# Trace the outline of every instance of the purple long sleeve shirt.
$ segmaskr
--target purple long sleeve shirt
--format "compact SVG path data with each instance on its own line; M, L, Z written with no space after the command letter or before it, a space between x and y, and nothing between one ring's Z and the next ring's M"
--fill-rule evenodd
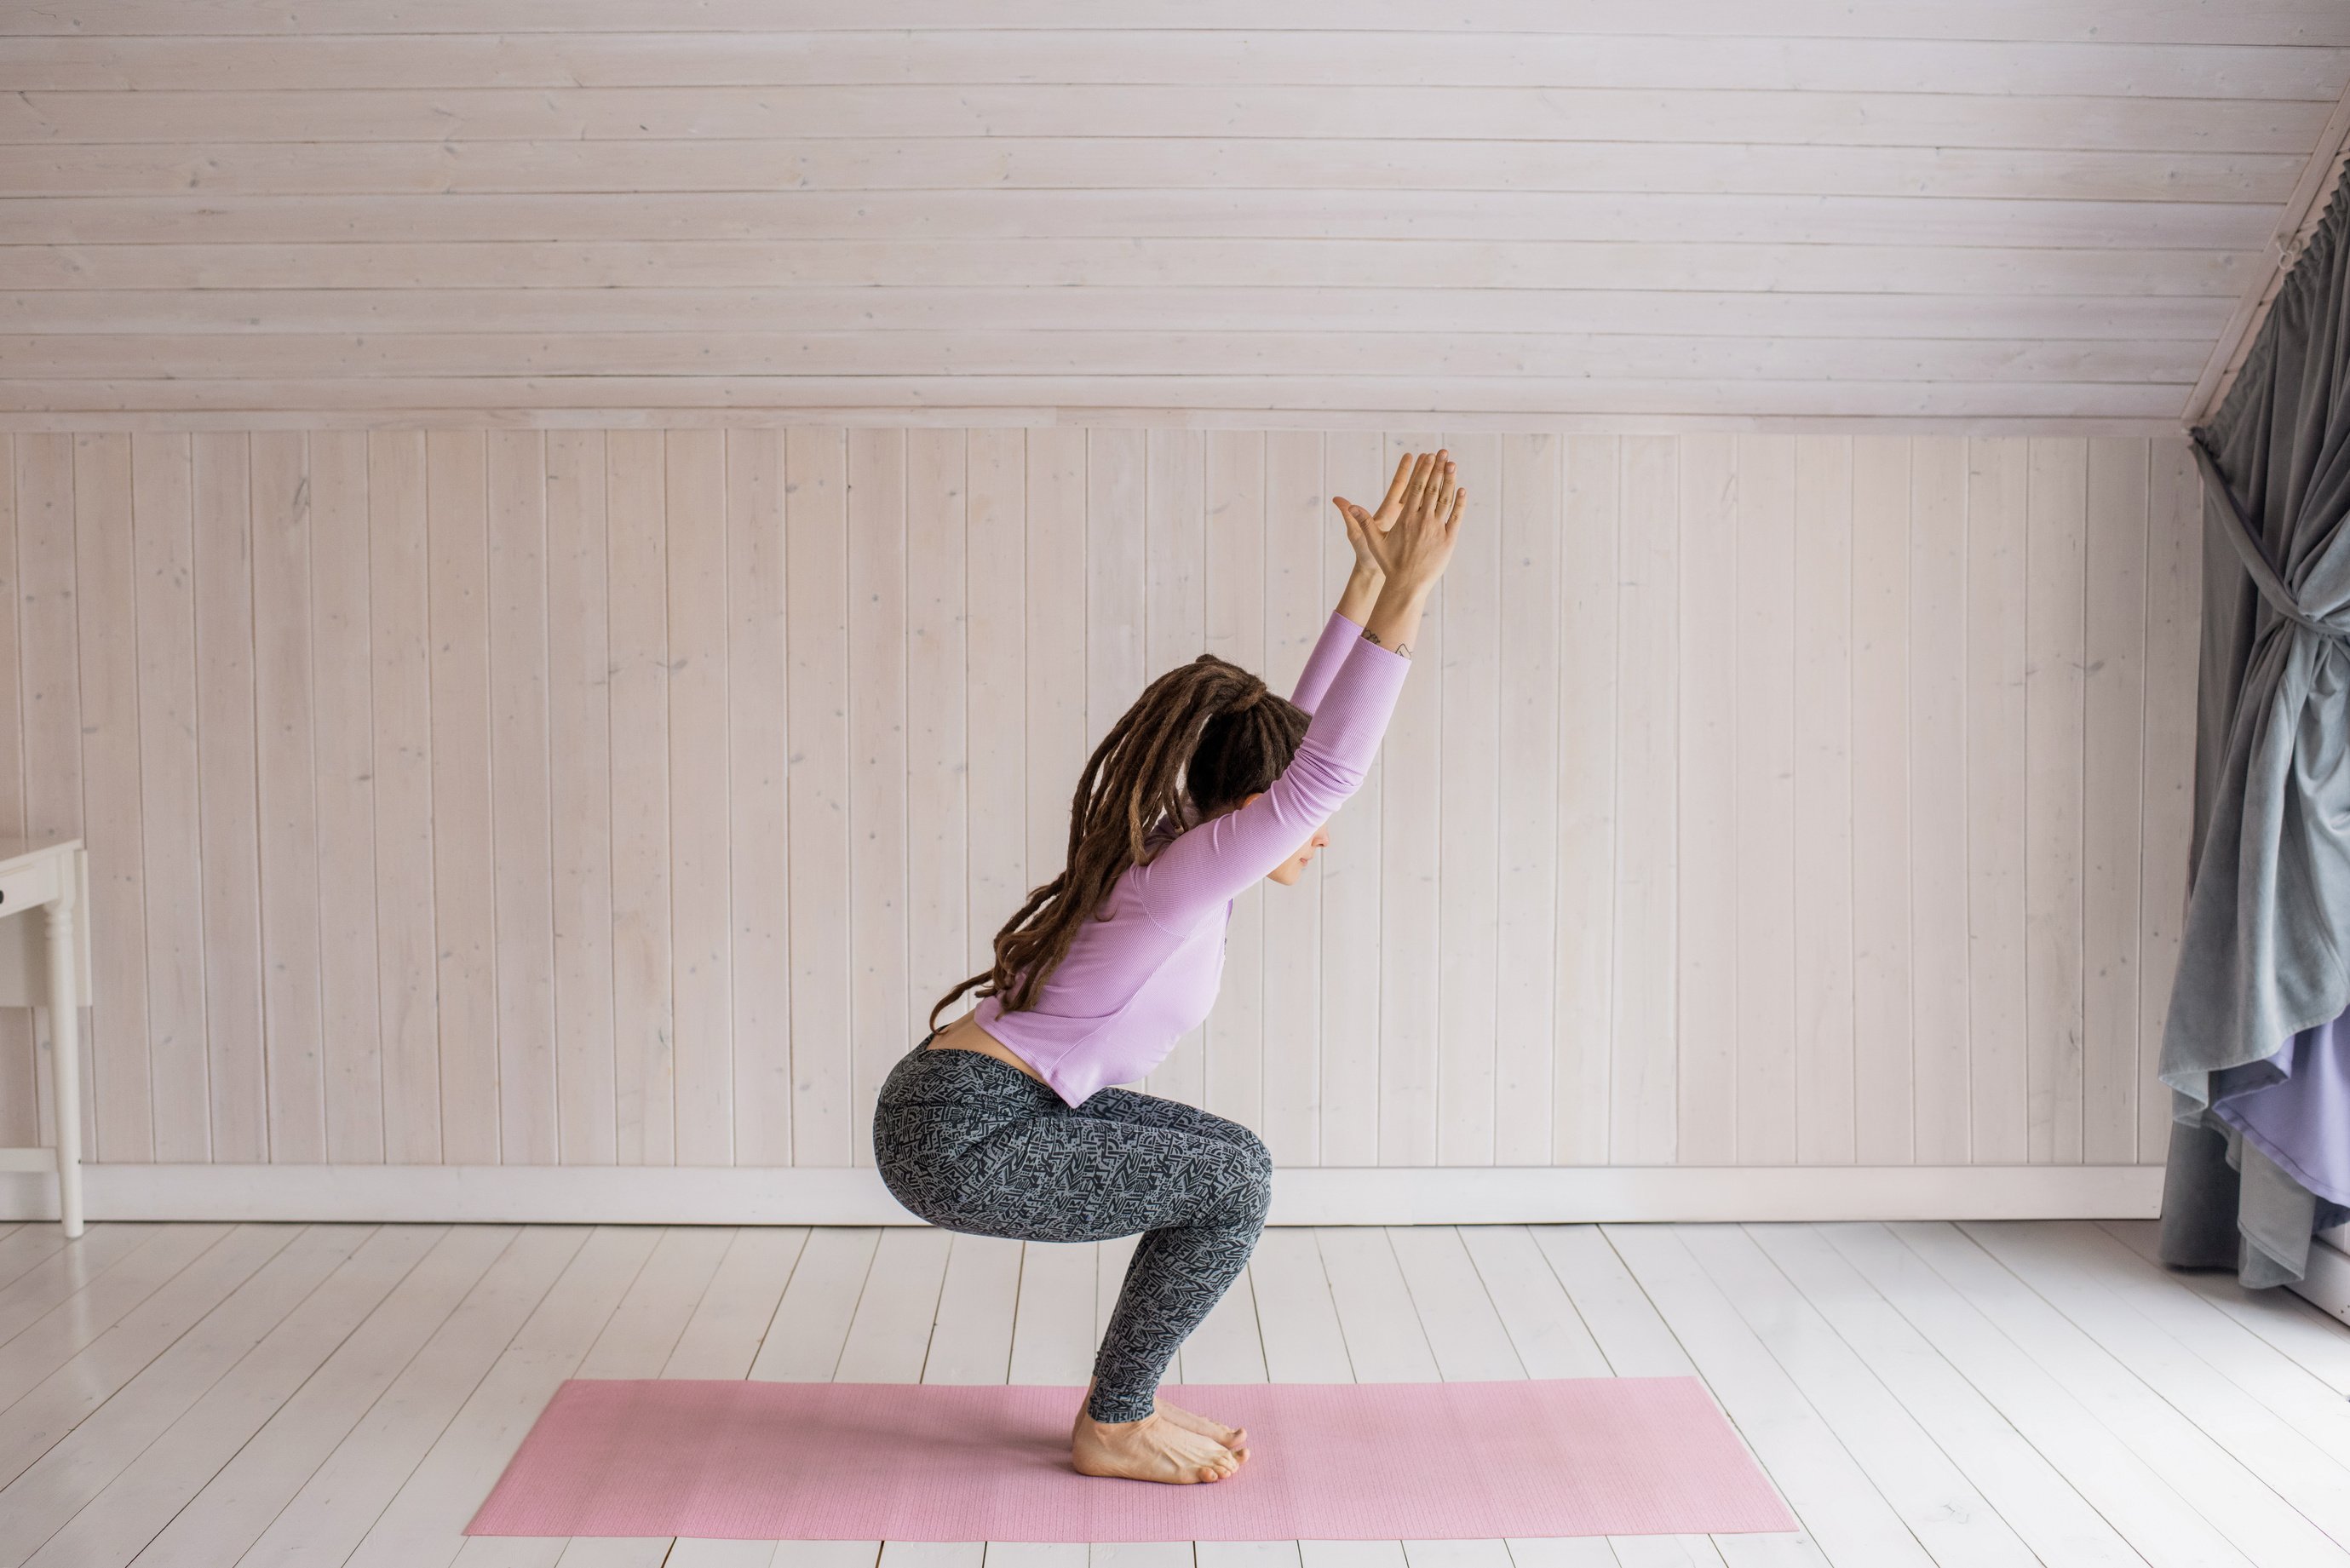
M1361 783L1374 759L1411 660L1362 637L1362 626L1334 611L1304 668L1292 701L1313 716L1292 763L1254 801L1179 831L1164 822L1149 836L1150 857L1123 873L1093 918L1084 921L1030 1008L1006 1012L996 996L983 997L973 1012L980 1026L1033 1067L1068 1106L1078 1106L1101 1086L1139 1080L1208 1015L1218 992L1233 898L1295 854Z

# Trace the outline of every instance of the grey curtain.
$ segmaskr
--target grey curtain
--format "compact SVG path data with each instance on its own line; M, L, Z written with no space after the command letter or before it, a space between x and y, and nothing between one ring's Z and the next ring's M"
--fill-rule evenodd
M2206 494L2194 836L2188 911L2161 1053L2160 1078L2175 1092L2161 1237L2162 1256L2178 1265L2235 1268L2245 1285L2272 1286L2303 1277L2313 1231L2341 1222L2345 1212L2307 1191L2210 1111L2214 1094L2266 1071L2299 1032L2338 1017L2350 1001L2350 180L2337 187L2310 243L2292 267L2232 388L2211 421L2193 432Z

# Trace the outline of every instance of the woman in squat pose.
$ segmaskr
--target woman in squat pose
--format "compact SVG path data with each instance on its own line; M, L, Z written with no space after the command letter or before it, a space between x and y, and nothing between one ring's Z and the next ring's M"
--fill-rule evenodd
M1233 1473L1247 1455L1245 1433L1154 1398L1174 1351L1245 1265L1269 1208L1271 1159L1259 1137L1237 1123L1176 1101L1107 1085L1139 1079L1211 1010L1233 897L1260 877L1292 885L1326 837L1325 821L1358 786L1376 753L1405 675L1424 603L1449 560L1466 501L1441 452L1404 457L1376 514L1334 496L1357 554L1347 585L1287 701L1240 667L1208 653L1154 680L1089 757L1075 795L1066 864L995 935L993 968L962 981L933 1005L928 1035L894 1065L880 1088L873 1124L877 1167L890 1192L914 1214L947 1230L1046 1242L1096 1241L1140 1233L1072 1430L1072 1462L1081 1473L1171 1482L1213 1481ZM941 1030L938 1013L976 986L979 1004Z

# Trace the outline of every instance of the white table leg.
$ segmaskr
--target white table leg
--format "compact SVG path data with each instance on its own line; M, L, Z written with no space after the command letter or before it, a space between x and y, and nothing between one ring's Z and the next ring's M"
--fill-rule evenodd
M78 877L65 875L59 896L47 906L48 995L53 1054L52 1079L55 1094L56 1146L61 1225L67 1238L78 1237L84 1232L80 1178L78 1087L78 976L76 970L75 903Z

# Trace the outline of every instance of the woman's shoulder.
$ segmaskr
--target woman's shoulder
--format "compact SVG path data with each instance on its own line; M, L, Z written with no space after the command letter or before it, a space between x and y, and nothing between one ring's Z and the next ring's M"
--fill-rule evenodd
M1182 938L1191 928L1175 929L1163 919L1152 902L1153 871L1149 857L1131 863L1112 885L1096 913L1099 922L1146 927L1169 937ZM1145 839L1146 856L1154 857L1181 835L1182 829L1161 826L1149 831Z
M1149 864L1158 852L1186 832L1191 825L1174 816L1163 815L1145 831L1142 854L1129 869L1129 875L1133 870Z

